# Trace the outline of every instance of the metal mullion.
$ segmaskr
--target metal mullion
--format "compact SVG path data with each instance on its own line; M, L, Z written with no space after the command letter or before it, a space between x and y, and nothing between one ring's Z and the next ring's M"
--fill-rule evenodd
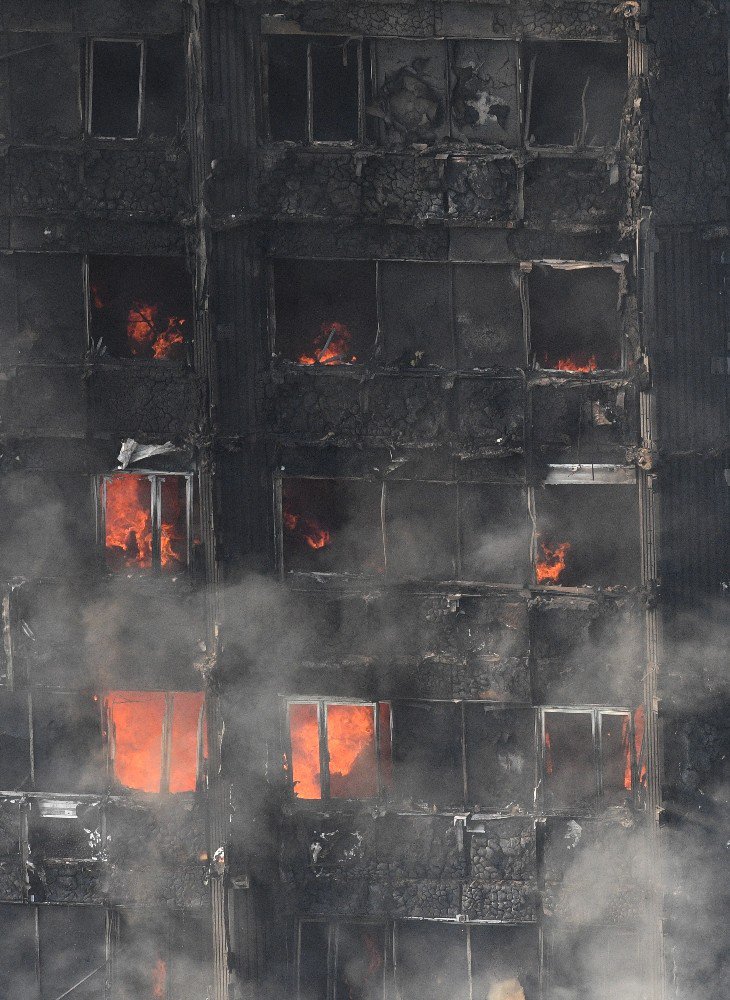
M92 135L93 96L93 70L95 43L96 40L89 38L87 42L86 77L86 103L85 111L86 119L84 132L88 135Z
M329 1000L335 1000L336 996L336 976L338 959L339 941L339 922L335 923L328 923L328 971L326 989L326 994Z
M306 126L307 141L310 145L314 142L313 127L313 106L314 102L313 83L312 50L312 43L309 39L307 42L307 57L306 61L307 75L307 121Z
M322 800L329 800L330 794L329 757L327 745L327 704L324 700L317 701L318 711L318 720L320 763L320 776L321 796Z
M185 476L186 492L185 491L186 500L186 561L188 569L192 566L193 540L194 529L193 518L194 480L192 474Z
M172 731L174 704L174 696L173 692L166 691L165 694L165 711L163 719L161 738L162 749L161 756L160 793L164 794L169 792L169 784L170 768L172 745Z
M602 794L602 747L600 717L600 709L591 709L592 726L593 750L595 775L596 793L599 798Z
M301 943L302 921L298 919L297 926L296 959L296 995L298 999L301 995Z
M382 340L382 330L383 326L382 319L382 272L382 260L375 260L375 274L376 280L375 284L376 304L376 329L375 342L373 346L373 357L377 358L383 353L384 347Z
M144 122L144 108L145 88L146 66L146 41L143 39L137 42L139 48L139 69L138 92L137 125L137 137L139 137L142 131Z
M365 141L365 92L364 73L363 50L363 39L361 38L356 41L357 50L358 72L358 142L363 145Z
M89 261L89 254L85 252L82 256L82 290L84 305L85 340L87 350L91 349L92 345L91 326L91 301L90 284Z
M455 530L456 538L455 557L456 579L461 580L463 571L462 564L462 508L461 483L456 482L456 495L455 500L456 504L455 521Z
M449 139L453 139L452 130L451 105L451 75L452 53L452 44L455 44L455 40L449 39L444 39L442 43L445 47L445 102L444 102L446 121L447 135Z
M469 996L470 1000L475 1000L474 996L472 966L472 956L471 927L467 925L466 931L467 968L469 988Z
M381 764L380 739L380 702L376 700L373 704L374 720L374 731L375 747L376 767L377 789L377 797L381 798L383 789L382 787Z
M461 748L462 770L462 806L465 807L467 802L467 796L468 792L467 785L467 768L466 743L465 702L463 700L458 704L460 705L461 725Z

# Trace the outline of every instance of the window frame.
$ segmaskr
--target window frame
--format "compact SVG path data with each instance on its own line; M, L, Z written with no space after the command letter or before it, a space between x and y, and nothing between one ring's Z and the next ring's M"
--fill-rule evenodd
M392 758L393 726L392 700L388 699L374 701L355 697L291 696L285 699L283 707L283 745L286 758L285 777L291 799L308 807L316 808L325 804L349 804L363 802L375 802L383 799L386 792L381 755L381 739L380 706L387 705L389 712L390 742ZM327 708L331 705L368 706L372 708L374 719L374 743L377 789L376 795L368 798L332 796L330 792L329 753L327 743ZM304 704L317 706L317 717L320 775L320 797L315 799L300 797L296 794L294 783L295 779L292 756L290 720L290 706Z
M319 34L294 34L269 32L262 35L262 94L264 137L267 143L294 142L299 146L316 148L337 147L351 148L363 145L367 142L367 117L365 111L365 101L366 85L364 47L368 39L361 35ZM358 125L356 138L350 139L320 140L314 137L314 101L312 47L320 41L334 38L343 38L348 45L352 43L356 44L358 85L357 106L356 110ZM306 46L306 109L305 138L304 142L284 138L275 140L272 133L269 105L269 39L277 37L295 38Z
M172 470L166 471L130 467L101 474L97 477L97 538L103 560L106 555L106 498L107 482L113 478L123 475L135 475L146 476L151 482L151 502L152 550L150 567L136 569L128 568L124 571L116 571L106 566L107 572L112 575L120 576L124 575L147 576L151 574L169 576L174 574L165 573L160 561L161 541L162 483L166 478L180 477L185 479L185 529L186 533L185 552L185 563L180 568L179 573L190 573L193 562L193 535L194 473L190 471Z
M94 36L87 39L85 110L85 135L91 138L107 141L136 141L142 133L144 125L144 107L147 47L145 38L136 37L116 37ZM108 44L114 43L123 44L136 44L140 50L137 113L137 127L135 136L108 136L93 132L93 87L94 65L94 49L97 42Z
M541 794L543 812L547 815L570 816L581 814L592 814L602 808L604 775L603 760L602 720L604 716L628 716L628 735L631 775L631 790L626 790L626 798L631 804L635 804L639 788L635 739L635 728L634 709L626 707L606 706L550 706L539 707L539 745L538 752L539 782L538 787ZM546 717L551 714L562 714L591 715L592 749L592 759L591 763L594 773L594 792L591 798L591 807L589 811L569 806L546 807Z

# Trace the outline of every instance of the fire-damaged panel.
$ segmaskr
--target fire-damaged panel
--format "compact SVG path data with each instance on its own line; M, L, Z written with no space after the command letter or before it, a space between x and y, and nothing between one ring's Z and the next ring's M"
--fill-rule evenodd
M379 39L375 47L377 93L373 106L368 109L369 114L376 119L380 141L385 145L401 145L414 142L433 142L449 134L449 125L446 113L446 73L447 57L445 43L436 41L418 41Z
M518 93L517 46L512 43L492 41L465 41L453 42L451 61L452 86L451 103L452 136L459 139L512 147L519 144L520 132Z

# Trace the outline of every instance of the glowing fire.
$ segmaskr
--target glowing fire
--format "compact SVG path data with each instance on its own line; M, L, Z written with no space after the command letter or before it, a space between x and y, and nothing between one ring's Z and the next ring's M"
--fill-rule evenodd
M168 359L176 354L184 342L182 327L185 321L182 317L169 316L165 322L159 315L159 306L155 304L147 304L134 300L132 304L127 319L127 334L130 344L130 349L133 356L148 355L150 351L155 360Z
M167 969L166 964L163 959L158 958L152 972L152 996L157 1000L163 1000L166 996L167 991L166 987L167 983Z
M285 530L289 533L301 539L313 550L319 550L325 548L331 541L330 533L311 515L296 514L289 511L284 511L283 518Z
M375 724L373 707L369 705L344 705L332 704L327 707L327 746L329 758L330 792L332 797L351 798L370 798L377 794L377 773L375 749Z
M305 703L303 704L291 704L289 709L292 778L296 797L308 799L321 799L319 744L318 709L315 703Z
M647 782L647 771L646 758L644 752L644 741L646 717L645 709L642 704L634 711L634 736L636 757L638 766L638 779L641 786L645 787Z
M105 545L108 553L120 556L123 566L131 568L150 568L152 560L151 483L147 476L134 474L122 474L106 480Z
M554 772L554 765L550 733L546 729L544 741L545 753L545 770L547 775L552 775Z
M621 739L621 745L624 758L624 776L623 781L624 789L630 792L632 788L632 773L630 743L630 737L629 733L630 725L630 715L625 715L622 720Z
M303 354L297 359L300 364L307 365L321 364L326 365L332 365L355 362L357 360L356 356L350 354L350 343L352 335L349 329L345 324L334 321L322 324L320 332L314 340L312 354Z
M536 564L536 578L538 583L557 583L566 567L566 557L571 547L571 543L564 542L551 546L541 541L540 546L544 558L538 558Z
M163 478L161 485L160 561L162 567L173 571L186 562L185 504L186 486L184 478L179 476L171 476Z
M556 370L583 373L587 373L595 371L599 368L595 354L590 356L577 354L566 358L558 359L554 365L547 363L545 367L551 367Z
M367 979L369 979L379 971L383 965L383 955L381 945L375 936L369 932L365 932L363 936L363 941L367 955Z
M489 989L487 1000L525 1000L525 993L518 979L511 978L492 984Z

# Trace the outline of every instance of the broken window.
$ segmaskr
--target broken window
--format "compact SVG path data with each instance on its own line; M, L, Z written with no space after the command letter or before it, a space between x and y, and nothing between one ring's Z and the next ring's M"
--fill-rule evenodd
M393 759L395 788L400 798L421 806L462 806L464 797L462 754L462 706L451 702L419 702L399 702L393 705Z
M383 569L383 551L381 525L381 486L374 483L350 480L286 478L282 482L283 564L286 571L315 572L381 573Z
M472 1000L538 1000L538 959L539 951L538 928L533 926L500 927L499 926L473 926L469 929L472 985Z
M363 42L345 37L324 36L298 37L271 35L266 40L267 62L268 125L270 139L300 142L355 142L363 136L361 108L364 99L365 81L363 70Z
M634 586L639 580L639 520L636 488L629 485L606 485L564 485L546 486L535 492L537 527L535 539L535 571L537 585L584 586Z
M91 347L96 357L158 361L185 361L192 331L192 293L191 280L181 259L156 257L99 256L91 255L88 262L89 307Z
M570 266L564 267L533 264L529 274L530 329L530 358L542 368L578 373L607 369L619 369L622 365L622 338L620 304L621 274L611 267L589 266Z
M461 579L483 580L507 583L524 583L529 574L529 554L531 529L525 492L520 486L459 484L459 521L461 556Z
M113 777L118 785L127 789L151 793L167 792L178 793L195 791L201 779L204 760L207 754L203 692L116 691L108 693L105 699L105 709L108 725L109 755Z
M106 966L106 911L101 906L38 906L38 935L41 1000L57 1000L67 992L75 1000L103 1000L105 994Z
M100 708L97 696L81 692L70 693L35 690L32 696L32 728L35 789L46 792L88 792L101 790L104 786L104 767Z
M426 921L404 922L396 924L395 953L396 977L400 996L405 1000L469 1000L470 996L468 953L468 929L446 923L434 923Z
M457 492L455 484L416 482L394 482L388 485L386 493L386 548L389 574L402 578L435 579L454 579L456 575L457 555Z
M350 703L315 701L293 701L288 704L289 771L295 796L301 799L360 799L375 798L391 785L391 717L389 703Z
M532 806L535 774L535 716L531 707L503 707L473 702L465 705L465 735L468 802L479 811L492 812L508 811L515 805L527 810Z
M32 800L28 826L28 839L32 862L37 864L47 860L58 861L86 859L91 860L98 858L102 848L101 829L101 812L98 802L54 799L36 799Z
M336 1000L382 1000L385 986L385 928L383 924L366 922L331 924L314 921L302 921L299 926L298 953L298 996L304 1000L326 1000L330 997Z
M524 53L526 108L526 139L529 144L587 147L601 147L618 143L622 110L627 88L628 71L626 50L623 45L591 42L557 42L529 42Z
M105 138L135 138L139 133L141 122L143 86L143 42L138 40L119 40L93 39L90 44L88 128L92 135Z
M460 369L480 367L520 367L525 365L526 356L520 288L520 275L518 269L505 265L465 263L453 265L453 307Z
M104 546L107 566L116 572L159 569L175 575L189 565L190 558L190 514L192 498L192 476L184 475L123 472L103 477L100 500L102 513Z
M446 264L389 261L380 263L381 322L382 321L385 360L406 367L420 367L430 364L448 367L454 365L454 350L451 314L450 269Z
M305 365L331 366L366 361L371 357L375 347L377 331L376 270L374 263L365 261L332 261L278 260L273 263L275 311L274 350L284 358Z
M545 806L550 811L587 810L599 800L604 805L616 805L631 801L633 796L633 776L632 721L630 712L616 709L564 710L547 709L543 711L543 785Z

